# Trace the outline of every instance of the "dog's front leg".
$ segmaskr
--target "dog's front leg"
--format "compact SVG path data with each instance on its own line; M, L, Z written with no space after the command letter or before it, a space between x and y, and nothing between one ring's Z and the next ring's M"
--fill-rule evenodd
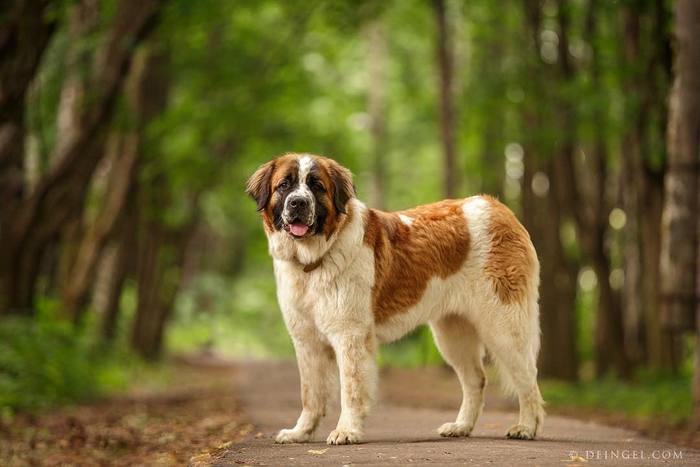
M332 347L318 338L314 330L308 329L306 335L293 338L300 376L301 388L302 411L294 427L290 429L281 429L276 438L276 443L300 443L309 441L320 420L325 414L327 402L329 397L337 387L336 381L335 358Z
M349 331L332 336L331 340L336 354L339 370L341 389L341 414L336 429L332 431L327 439L327 444L351 444L361 442L363 435L363 422L373 401L376 387L377 372L374 355L375 347L374 333L369 330L365 332L357 332Z

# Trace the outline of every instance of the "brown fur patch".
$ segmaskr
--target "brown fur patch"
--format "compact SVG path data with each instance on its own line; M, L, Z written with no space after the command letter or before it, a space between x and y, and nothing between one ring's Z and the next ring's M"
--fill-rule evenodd
M374 334L371 330L366 334L365 339L365 345L367 352L372 354L376 351L376 346Z
M332 346L330 345L324 345L323 350L323 351L325 355L329 360L334 361L336 357L335 352Z
M273 167L272 173L270 179L270 187L271 193L269 201L262 212L263 223L267 232L271 234L274 230L274 216L273 212L277 203L281 202L281 198L276 189L283 179L291 173L297 174L298 170L298 158L296 154L286 154L277 158L272 161Z
M491 235L491 247L484 268L485 273L491 280L497 295L504 304L520 303L526 294L537 258L528 233L510 209L495 199L487 196L482 197L489 202L490 212L489 231Z
M314 161L317 168L317 174L327 193L323 200L324 206L327 211L326 221L324 227L324 235L328 238L342 227L341 223L345 224L348 220L350 212L347 212L347 217L342 213L338 212L337 208L334 202L338 191L345 188L339 185L337 179L337 174L341 173L349 179L341 181L344 183L349 183L352 187L352 180L349 172L332 159L320 156L314 156Z
M374 250L375 268L375 283L372 290L373 310L376 322L382 322L394 315L405 311L419 301L425 290L430 279L434 277L445 278L458 271L467 258L470 247L470 237L467 223L462 208L463 200L447 200L423 206L402 212L390 213L369 209L366 216L364 243ZM400 219L399 213L414 219L410 226L405 224Z

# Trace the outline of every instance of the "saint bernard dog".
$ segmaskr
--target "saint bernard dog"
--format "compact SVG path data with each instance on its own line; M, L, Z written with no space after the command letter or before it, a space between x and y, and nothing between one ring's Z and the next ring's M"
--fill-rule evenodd
M278 443L309 442L330 398L338 392L336 384L339 378L341 411L337 426L327 438L327 444L348 444L362 442L364 421L375 395L377 376L375 359L378 343L395 341L422 324L429 324L442 356L456 372L462 388L462 404L455 421L441 425L437 431L442 437L468 437L481 411L486 380L483 365L484 348L488 350L519 399L519 421L505 433L508 438L533 439L542 428L544 410L538 385L536 363L540 340L538 301L539 263L529 235L510 210L494 198L481 195L458 200L445 200L398 212L385 212L369 208L356 198L351 172L331 159L315 155L289 153L263 164L248 180L247 193L256 201L273 258L279 304L295 349L301 381L302 410L295 427L281 430L275 438Z

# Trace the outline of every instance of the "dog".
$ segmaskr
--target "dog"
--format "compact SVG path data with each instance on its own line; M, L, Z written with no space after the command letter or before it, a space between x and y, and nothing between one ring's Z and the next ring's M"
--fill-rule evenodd
M331 397L340 391L341 413L336 427L327 438L327 444L351 444L363 441L364 421L376 393L377 373L375 358L378 344L397 340L422 324L429 324L439 351L459 377L463 398L456 420L439 426L438 433L446 437L468 437L482 410L486 379L483 366L484 350L488 350L519 399L519 422L505 433L508 438L534 439L541 429L544 417L543 402L538 386L536 364L540 341L538 298L539 262L528 233L509 209L494 198L483 195L457 200L445 200L397 212L384 212L369 208L357 199L351 172L330 158L310 154L288 153L261 165L247 182L246 191L256 201L273 259L279 305L294 346L300 375L302 411L294 427L278 432L276 443L298 443L310 441Z

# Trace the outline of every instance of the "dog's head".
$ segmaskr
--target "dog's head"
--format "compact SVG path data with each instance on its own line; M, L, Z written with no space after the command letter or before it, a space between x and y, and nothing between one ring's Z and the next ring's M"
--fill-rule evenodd
M257 203L257 210L261 212L266 230L270 233L276 231L284 231L294 239L299 240L318 235L330 236L338 227L341 216L346 214L347 203L355 194L351 172L331 159L314 155L293 153L284 155L262 165L248 180L246 191Z

